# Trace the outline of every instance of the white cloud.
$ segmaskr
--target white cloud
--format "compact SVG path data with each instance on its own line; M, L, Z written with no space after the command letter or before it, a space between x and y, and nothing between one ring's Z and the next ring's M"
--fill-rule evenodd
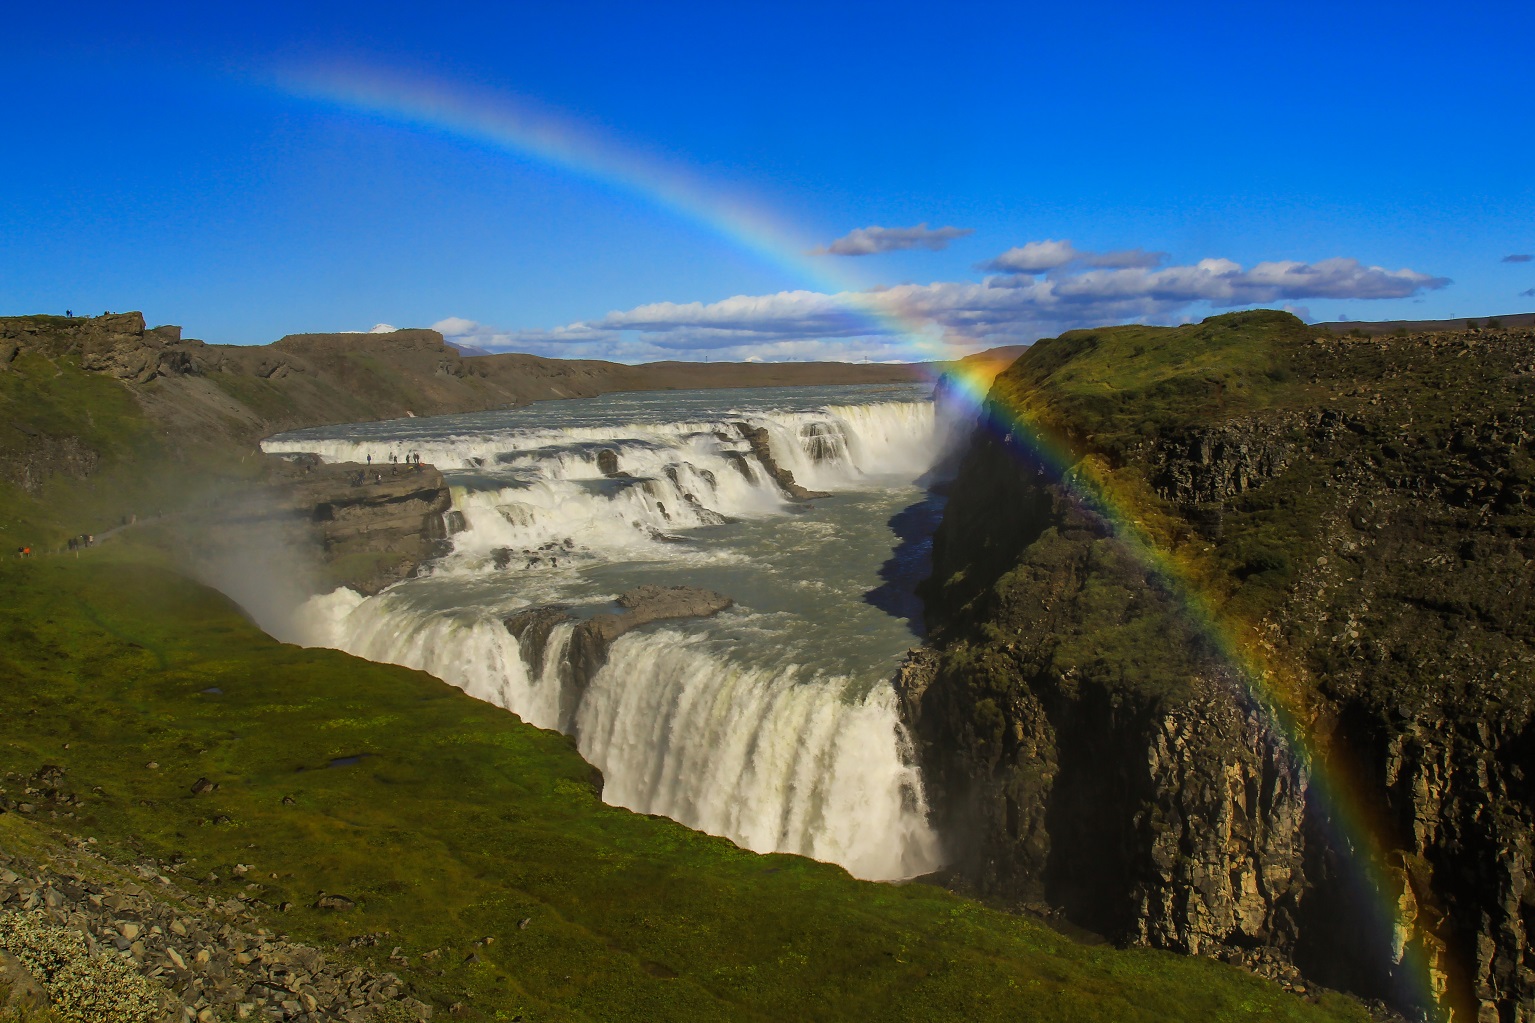
M980 268L994 272L1035 274L1063 266L1077 259L1081 255L1068 240L1044 240L1013 248L983 264Z
M431 329L435 330L446 336L458 336L471 335L481 327L476 321L454 316L450 316L431 325Z
M395 332L397 328L391 325L384 323L377 323L367 333L390 333Z
M825 246L810 251L814 255L860 256L920 248L936 251L945 249L952 240L974 234L973 229L948 226L932 229L924 222L914 227L902 228L889 228L874 226L857 229Z
M1137 248L1098 253L1076 249L1071 241L1048 239L1013 248L980 265L980 269L1001 273L1039 274L1073 264L1102 269L1148 268L1159 266L1167 257L1166 253L1149 251Z
M1293 261L1261 262L1249 270L1228 259L1205 259L1191 266L1168 267L1163 269L1129 268L1113 270L1092 270L1050 281L1061 301L1098 301L1118 297L1138 296L1162 302L1186 303L1202 301L1224 308L1280 301L1320 298L1377 299L1410 297L1420 291L1441 288L1451 283L1447 278L1434 277L1407 269L1392 271L1376 266L1366 267L1355 259L1335 258L1312 263Z
M943 358L992 345L1026 343L1073 328L1125 322L1176 323L1197 319L1212 310L1320 299L1401 299L1446 286L1450 281L1407 269L1393 271L1342 257L1315 262L1267 261L1248 268L1228 259L1206 259L1190 265L1158 267L1163 257L1137 249L1099 255L1078 251L1068 242L1046 241L1019 247L1009 265L1038 267L1053 263L1047 276L1034 269L990 276L978 281L946 281L831 294L801 289L768 295L740 295L709 303L656 302L551 329L505 331L453 316L433 325L454 340L477 347L632 362L672 358L877 361Z

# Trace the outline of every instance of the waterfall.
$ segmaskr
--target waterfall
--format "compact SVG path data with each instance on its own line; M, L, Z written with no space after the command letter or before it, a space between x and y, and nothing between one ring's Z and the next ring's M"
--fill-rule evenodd
M779 570L726 541L755 522L773 550L790 524L836 549L838 529L788 498L773 475L787 469L802 488L852 495L910 484L940 459L944 442L931 402L904 400L783 409L745 409L704 419L547 424L532 416L501 430L415 421L408 436L367 436L361 426L285 435L264 443L269 452L310 452L332 462L417 454L446 472L459 528L434 572L367 599L344 590L313 599L299 612L310 642L426 671L535 725L570 732L583 756L603 772L607 803L665 816L754 850L790 852L838 863L859 877L889 880L929 872L941 863L918 773L881 657L893 660L898 633L860 670L822 664L804 647L810 626L838 614L795 607L813 621L797 625L792 613L739 607L710 622L683 621L631 632L615 641L602 668L577 688L565 659L573 625L564 621L531 647L512 635L502 620L516 611L552 603L604 611L613 595L589 573L717 570L727 563L746 587ZM828 586L800 574L833 570L815 556L786 565L776 583L812 599ZM766 430L768 454L759 459L743 430Z
M845 679L807 678L798 667L753 667L711 654L697 640L671 630L621 638L580 704L576 730L580 750L608 779L604 800L641 812L664 815L758 851L792 852L841 864L855 875L867 878L905 878L937 867L936 841L926 824L926 806L889 685L853 696Z
M758 412L710 422L640 423L408 437L316 436L317 430L279 436L262 443L267 453L310 453L330 462L361 462L371 456L377 464L415 454L450 474L454 506L464 528L454 539L455 555L483 560L500 552L501 567L556 567L560 561L622 558L643 550L651 556L667 556L660 545L676 543L678 531L782 513L788 503L764 465L754 458L738 424L767 429L772 459L806 488L836 492L895 477L913 478L937 462L944 441L930 402L897 401L860 405L829 405L813 411Z

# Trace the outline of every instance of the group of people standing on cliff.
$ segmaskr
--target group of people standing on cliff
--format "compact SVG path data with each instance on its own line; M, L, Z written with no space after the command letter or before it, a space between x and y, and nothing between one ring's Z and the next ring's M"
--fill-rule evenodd
M422 464L421 457L418 453L411 452L405 456L405 463L413 467L419 471ZM388 456L392 464L399 464L400 458L399 454L392 453ZM367 465L371 468L372 462L372 455L369 453L365 456Z

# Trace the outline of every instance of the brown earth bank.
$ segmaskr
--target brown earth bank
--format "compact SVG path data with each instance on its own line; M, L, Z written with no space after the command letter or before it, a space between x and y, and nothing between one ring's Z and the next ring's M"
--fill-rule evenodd
M950 882L995 901L1058 914L1111 940L1210 955L1422 1010L1425 983L1457 1021L1528 1023L1535 1015L1535 331L1482 329L1341 340L1282 314L1253 312L1180 328L1107 328L1040 342L995 381L987 421L967 452L938 535L925 605L933 636L896 678L940 827L955 857ZM1114 503L1084 499L1082 473L1110 480ZM1150 562L1125 542L1129 519L1162 553ZM1251 649L1265 672L1258 684L1228 653ZM1065 449L1068 473L1048 454Z
M1312 325L1316 328L1343 335L1359 334L1368 335L1460 331L1494 333L1506 329L1535 327L1535 313L1515 313L1491 316L1433 320L1349 321L1351 320L1319 322Z
M921 364L881 365L833 363L712 363L664 362L633 366L594 360L561 360L517 353L464 357L434 330L406 329L390 333L294 334L264 346L217 345L182 338L179 326L147 328L140 312L85 318L32 316L0 319L0 367L30 349L52 357L76 355L82 367L121 379L154 420L175 433L216 435L248 443L277 432L311 426L478 411L523 405L538 400L589 396L618 391L910 382L926 379L927 369Z

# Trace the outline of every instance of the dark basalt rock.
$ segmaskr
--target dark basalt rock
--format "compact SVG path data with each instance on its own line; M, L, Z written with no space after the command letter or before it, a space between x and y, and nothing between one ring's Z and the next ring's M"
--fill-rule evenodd
M624 633L655 621L712 616L732 606L733 599L716 592L700 588L682 586L674 587L644 585L620 594L616 602L625 609L622 613L597 615L581 623L571 636L570 661L576 683L582 690L606 661L611 644Z
M525 609L503 619L503 624L519 641L526 664L542 666L550 633L562 622L578 622L571 635L562 679L561 730L570 730L576 707L589 682L606 662L611 643L628 631L656 621L713 616L733 605L732 598L706 589L683 586L666 587L646 584L624 592L616 600L622 612L601 614L580 621L565 605L546 605Z
M519 642L524 661L535 669L543 664L544 654L550 634L559 623L572 620L569 607L565 605L542 605L520 611L502 620L507 629Z
M912 655L895 680L958 886L1009 905L1043 903L1110 940L1220 957L1298 986L1322 984L1407 1006L1417 978L1402 941L1444 988L1456 1021L1530 1019L1535 987L1535 639L1535 386L1535 334L1525 331L1491 337L1456 334L1305 343L1287 349L1290 372L1315 384L1316 402L1142 429L1101 456L1157 494L1169 537L1223 572L1239 607L1267 608L1241 630L1305 703L1305 750L1278 724L1262 685L1254 694L1189 613L1070 491L1001 438L980 433L967 454L934 546L934 576L923 589L933 646ZM1353 780L1383 855L1368 865L1319 780L1341 773ZM1049 386L1045 347L1000 378L999 387Z
M754 427L746 422L733 424L750 446L753 455L786 496L797 501L805 501L832 496L827 492L813 491L800 486L795 480L792 472L779 466L774 459L770 448L768 431L762 427Z

